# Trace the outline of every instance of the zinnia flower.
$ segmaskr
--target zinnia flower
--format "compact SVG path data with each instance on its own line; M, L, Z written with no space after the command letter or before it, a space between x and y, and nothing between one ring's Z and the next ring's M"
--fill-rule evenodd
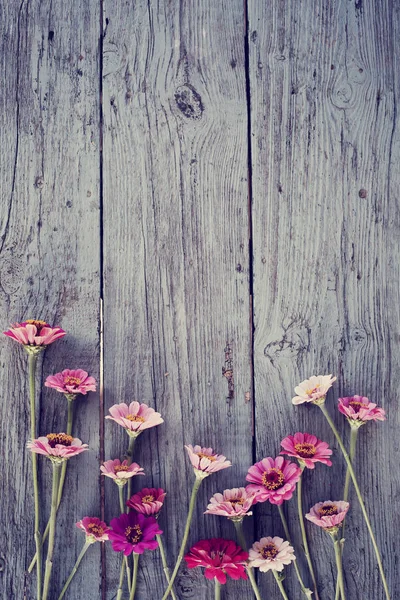
M228 574L232 579L247 579L246 568L247 552L243 551L235 542L218 538L201 540L192 547L184 558L187 563L188 568L205 567L204 574L206 578L211 580L215 578L220 583L225 585Z
M385 409L376 406L376 404L369 402L369 398L356 395L352 397L344 397L338 399L338 408L340 412L346 416L349 423L352 427L359 427L363 425L368 421L373 420L385 421L386 417Z
M126 484L128 479L137 475L145 475L144 470L137 463L133 463L129 464L127 460L125 460L121 463L119 459L115 459L113 460L109 460L104 462L100 469L103 475L112 479L116 482L115 483L122 486Z
M345 518L350 505L348 502L342 501L327 501L323 502L320 502L316 504L311 508L309 513L305 515L308 520L321 527L327 530L337 529Z
M129 436L136 437L144 430L158 425L164 422L160 414L153 409L144 404L134 401L129 406L125 403L115 404L109 410L110 414L104 418L113 420L125 429Z
M285 460L283 457L279 456L275 459L268 457L253 465L248 471L246 478L251 483L246 489L251 493L256 493L256 502L262 502L269 500L272 504L281 505L284 500L289 500L295 491L296 485L300 478L302 471L296 464Z
M113 551L122 552L127 556L133 553L142 554L146 549L153 550L158 547L158 542L153 538L162 533L155 518L151 516L147 517L142 514L134 512L124 513L118 518L113 519L110 524L112 529L109 532L109 538L112 544Z
M88 450L88 444L83 444L81 440L73 437L64 433L51 433L44 437L40 437L36 439L28 441L27 446L32 452L44 455L54 462L61 462Z
M197 479L203 479L210 474L229 467L232 466L231 463L225 456L216 454L212 448L204 448L198 445L193 446L189 445L185 445Z
M249 516L253 513L249 510L255 501L256 494L249 491L242 487L240 488L236 488L224 490L223 494L219 493L214 494L204 514L212 514L226 517L233 520L242 520L245 515Z
M76 523L76 526L84 531L86 535L86 542L93 543L97 541L102 542L109 540L108 533L111 529L105 523L96 517L84 517L83 519Z
M332 467L332 463L328 458L333 454L327 443L320 440L315 436L311 434L297 432L293 436L289 435L282 440L281 445L284 449L280 454L285 454L297 458L300 463L310 469L314 469L316 462L320 462Z
M126 503L128 507L133 508L136 512L148 515L158 515L162 508L167 493L161 488L144 488L132 496Z
M325 400L326 395L336 378L331 375L319 376L313 376L309 379L302 382L295 388L296 396L292 399L292 403L296 405L309 402L322 404Z
M45 382L45 386L56 390L66 395L68 399L75 399L78 394L86 395L90 391L96 391L96 381L93 377L89 376L87 372L81 369L73 370L66 369L61 372L47 377Z
M249 567L258 567L262 572L266 572L270 570L278 571L282 571L285 565L289 565L292 561L296 560L294 553L294 548L286 541L279 537L264 537L259 541L254 543L252 547L249 551Z
M31 319L33 320L27 320L21 323L16 323L11 326L10 329L4 332L5 335L24 345L28 352L38 352L44 349L45 347L66 334L64 330L59 327L52 327L44 321L37 320ZM36 350L32 349L37 346Z

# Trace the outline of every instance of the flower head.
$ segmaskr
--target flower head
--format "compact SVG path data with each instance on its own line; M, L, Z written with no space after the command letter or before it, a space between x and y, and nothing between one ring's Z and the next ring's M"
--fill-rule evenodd
M214 539L202 540L195 544L189 551L185 558L188 568L205 567L204 575L208 579L212 579L216 578L219 583L226 584L227 574L233 579L247 579L246 568L247 552L243 551L235 542L223 539L213 538Z
M122 486L126 484L128 479L137 475L145 475L144 470L137 463L133 463L129 464L127 460L125 460L121 463L119 459L105 461L100 467L100 469L103 475L112 479L116 482L115 483Z
M292 561L296 560L293 547L286 541L279 537L264 537L259 541L254 543L252 547L249 551L249 567L258 567L263 572L271 570L278 571L282 571L285 565L289 565Z
M217 493L211 498L205 514L212 514L226 517L233 520L242 520L244 516L248 516L252 515L250 509L254 502L255 502L256 494L249 491L242 487L224 490L223 494Z
M165 499L166 493L162 488L144 488L132 496L127 502L127 506L134 509L136 512L148 515L158 515L162 508Z
M164 422L160 414L153 409L144 404L134 401L129 406L125 403L115 404L109 409L110 415L108 415L104 418L113 420L124 428L130 437L136 437L144 430L158 425Z
M162 534L156 519L152 516L148 517L136 512L124 513L118 518L113 519L110 524L109 538L112 544L113 551L122 552L127 556L133 553L142 554L146 549L153 550L158 547L158 542L153 538L157 535Z
M314 469L316 462L321 462L329 466L332 466L332 462L328 458L333 454L327 443L320 440L315 436L311 434L296 432L293 436L289 435L282 440L281 445L284 449L279 454L285 454L297 458L301 464L310 469Z
M373 420L385 421L386 417L385 409L376 406L376 404L369 402L369 398L356 395L352 397L344 397L338 399L338 408L340 412L346 416L349 423L352 427L359 427L363 425L368 421Z
M279 456L275 459L268 457L253 465L248 471L246 478L251 483L246 489L251 493L256 493L256 502L262 502L269 500L272 504L281 505L285 500L289 500L295 491L296 485L300 478L302 470L296 464L285 460L283 457Z
M292 403L296 405L304 403L309 403L322 404L325 400L326 394L336 379L337 378L331 375L325 375L313 376L309 379L302 382L295 388L296 396L292 399Z
M90 391L96 391L96 381L93 377L89 376L87 372L81 369L73 370L66 369L61 372L47 377L45 382L45 386L56 390L66 395L70 399L74 399L79 394L85 395Z
M89 449L87 444L83 444L81 440L73 437L64 433L50 433L47 436L28 441L27 446L32 452L46 456L54 462L58 463L68 459L81 453Z
M308 520L321 527L327 530L332 530L336 531L344 519L350 506L348 502L342 501L327 501L323 502L320 502L311 507L310 512L305 515Z
M92 543L97 542L95 541L103 542L108 540L108 533L110 529L104 522L99 519L95 517L84 517L83 519L76 523L76 526L84 531L86 535L87 542Z
M64 330L59 327L52 327L44 321L37 320L31 319L33 320L27 320L21 323L16 323L11 326L10 329L4 332L5 335L13 339L24 346L29 352L37 353L44 349L45 347L66 334ZM33 347L37 347L35 351Z
M232 466L230 461L225 458L227 457L215 453L212 448L204 448L198 445L193 446L189 445L184 445L187 451L195 473L196 477L200 479L207 477L210 474L229 467Z

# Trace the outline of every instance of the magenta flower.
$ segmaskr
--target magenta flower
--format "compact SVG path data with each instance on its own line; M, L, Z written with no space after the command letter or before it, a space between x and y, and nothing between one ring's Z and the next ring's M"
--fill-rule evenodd
M66 395L68 398L73 399L79 394L85 395L90 391L96 391L96 381L93 377L89 376L87 372L81 369L73 370L66 369L61 372L47 377L45 382L45 386L56 390Z
M352 397L344 397L338 399L338 408L340 412L346 416L349 423L352 427L359 427L368 421L375 420L384 421L386 418L386 414L384 409L376 406L376 404L369 402L369 398L356 395Z
M127 506L133 509L137 512L146 515L151 515L156 516L161 510L167 493L161 488L144 488L132 496L127 502Z
M325 400L326 395L336 378L331 375L321 376L313 376L309 379L302 382L295 388L296 396L292 399L292 403L296 405L304 403L309 403L322 404Z
M64 433L51 433L44 437L40 437L36 439L28 441L27 446L32 452L46 456L54 462L61 462L88 450L88 444L83 444L81 440L73 437Z
M127 556L133 553L142 554L146 549L153 550L158 547L158 542L153 538L162 533L155 518L151 516L147 517L142 514L134 512L124 513L118 518L113 519L110 524L112 529L109 532L109 538L112 544L113 551L122 552Z
M311 508L309 513L305 515L308 520L321 527L327 530L337 529L345 518L350 505L348 502L342 501L337 501L335 502L329 501L321 502L316 504Z
M38 347L45 347L66 334L64 330L58 327L52 327L44 321L37 320L31 319L33 320L27 320L21 323L16 323L11 326L9 330L5 331L4 334L27 347L35 346Z
M188 568L205 567L204 576L210 580L216 578L219 583L225 584L228 574L233 580L243 579L247 579L246 568L247 552L243 551L235 542L218 538L198 541L189 551L185 558Z
M110 414L104 418L113 420L124 428L130 437L137 437L144 430L158 425L164 422L159 413L145 404L141 404L135 401L128 405L124 403L116 404L109 409Z
M144 470L137 463L133 463L129 464L127 460L125 460L121 463L119 459L115 459L113 460L109 460L104 462L100 469L103 475L112 479L116 482L115 483L122 486L126 484L128 479L137 475L145 475Z
M279 537L264 537L259 541L254 543L252 547L249 551L249 567L255 567L259 568L261 572L266 572L270 570L277 571L282 571L285 565L289 565L292 561L296 560L293 547L286 541Z
M231 463L225 456L216 454L212 448L204 448L198 445L193 446L189 445L185 445L197 479L203 479L210 474L229 467L232 466Z
M240 488L236 488L224 490L223 494L219 493L214 494L204 514L211 514L226 517L233 520L242 520L244 516L248 516L252 515L250 509L254 502L257 495L242 487Z
M86 542L93 543L97 541L102 542L109 540L108 533L111 529L105 523L96 517L84 517L83 519L76 523L76 526L84 531L86 535Z
M280 454L285 454L297 458L299 462L309 469L314 469L316 462L320 462L329 466L332 466L332 462L328 458L333 454L327 443L320 440L315 436L311 434L297 432L293 436L289 435L282 440L281 445L284 449Z
M285 500L289 500L295 491L296 485L300 478L302 471L296 464L285 460L283 457L279 456L275 459L268 457L253 465L248 471L246 478L251 483L246 489L251 493L256 493L256 502L262 502L269 500L272 504L281 505Z

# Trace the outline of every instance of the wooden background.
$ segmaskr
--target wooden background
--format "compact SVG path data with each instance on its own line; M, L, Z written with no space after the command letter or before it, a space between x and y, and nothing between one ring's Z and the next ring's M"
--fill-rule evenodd
M172 566L182 534L193 474L182 446L186 443L210 445L231 459L234 467L204 481L189 542L212 536L234 537L230 522L202 514L212 493L243 484L248 467L265 456L276 456L281 438L298 430L316 433L335 448L335 472L321 465L306 475L305 505L342 496L343 461L317 407L292 407L293 386L312 374L335 373L339 378L327 402L332 415L338 395L364 394L388 410L389 421L361 429L356 468L382 552L393 600L400 596L399 545L395 526L400 515L398 382L400 377L399 330L399 210L398 205L400 138L398 129L400 4L397 0L220 0L74 0L6 0L0 3L0 308L3 329L22 318L40 318L63 327L69 334L47 350L38 372L38 385L60 369L81 367L104 380L104 391L80 400L74 431L92 450L71 462L59 518L53 596L55 600L84 541L73 523L89 513L110 519L119 513L116 486L99 478L99 460L122 456L128 439L117 425L102 418L113 403L138 399L161 411L166 423L138 438L136 458L147 474L137 485L165 486L169 494L161 521ZM2 458L0 532L0 597L10 599L34 599L34 577L23 576L34 550L30 458L25 448L29 427L25 353L4 336L0 344L0 441ZM356 501L351 508L345 553L347 600L384 599L375 558ZM113 600L117 589L119 557L99 544L91 548L68 593L75 600ZM334 571L330 540L310 525L309 530L323 600L332 600ZM160 600L164 586L158 552L144 555L137 599ZM42 388L39 434L64 429L66 404L60 394ZM248 541L283 533L275 507L264 504L246 524ZM182 569L177 588L180 600L211 598L212 587L199 572ZM249 584L227 583L224 600L253 598ZM264 574L259 579L264 598L279 599L272 576ZM290 600L301 598L291 567L285 581ZM41 459L41 482L49 494L50 466ZM348 438L346 419L334 414L341 431ZM295 524L295 502L284 507ZM48 516L48 497L43 506L43 521Z

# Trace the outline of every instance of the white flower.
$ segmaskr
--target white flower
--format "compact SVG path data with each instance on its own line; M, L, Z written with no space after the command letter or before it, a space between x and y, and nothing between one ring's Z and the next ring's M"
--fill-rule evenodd
M289 565L292 561L296 560L293 547L286 541L279 537L266 537L255 543L249 551L249 567L258 567L260 571L265 572L269 570L282 571L285 565Z

